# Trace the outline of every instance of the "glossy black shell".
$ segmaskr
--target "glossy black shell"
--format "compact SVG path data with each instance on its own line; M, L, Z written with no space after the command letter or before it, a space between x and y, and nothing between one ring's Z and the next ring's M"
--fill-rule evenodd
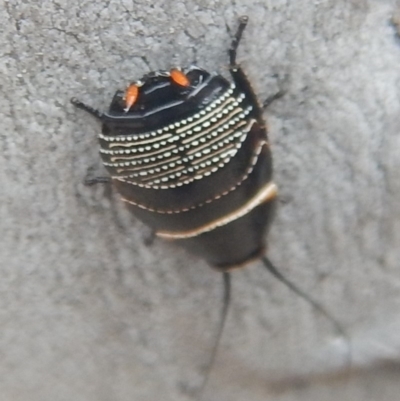
M233 62L231 57L230 71L232 78L232 83L220 75L213 74L194 66L182 70L190 82L190 86L182 86L173 81L168 70L149 73L136 82L139 89L138 99L130 109L126 110L124 92L117 91L111 103L108 113L102 114L77 101L73 103L99 118L103 123L100 137L101 157L113 180L114 185L133 214L152 228L158 236L171 240L203 258L216 268L224 271L244 264L264 254L266 235L274 214L276 188L272 181L272 163L265 125L256 97L242 69Z

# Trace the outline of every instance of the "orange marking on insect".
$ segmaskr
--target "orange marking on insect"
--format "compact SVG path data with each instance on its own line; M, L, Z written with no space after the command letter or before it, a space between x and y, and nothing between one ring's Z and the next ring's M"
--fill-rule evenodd
M126 106L124 110L127 113L137 100L139 93L139 87L135 84L131 84L126 90L124 98L125 102L125 106Z
M172 69L170 72L170 76L173 82L174 82L179 85L184 87L188 87L190 84L190 82L186 75L181 71L177 69Z

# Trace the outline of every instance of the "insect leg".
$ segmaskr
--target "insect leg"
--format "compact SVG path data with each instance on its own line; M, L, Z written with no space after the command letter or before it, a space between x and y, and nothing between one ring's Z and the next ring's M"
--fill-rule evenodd
M242 16L239 20L239 26L232 40L231 45L229 49L229 57L230 61L229 66L232 77L237 87L244 91L248 97L254 105L259 105L258 100L255 94L247 77L242 68L238 65L236 61L237 51L243 32L248 22L248 16ZM268 97L257 110L259 122L262 122L262 112L272 103L276 100L280 98L284 95L286 91L281 89L276 93Z
M324 307L302 290L289 280L279 271L265 255L262 259L263 264L270 273L282 283L284 284L291 290L306 301L313 307L322 315L331 322L337 332L345 341L347 345L348 350L346 354L346 365L348 369L351 367L351 343L350 339L348 335L342 326Z
M265 100L262 105L262 107L265 111L275 100L277 100L284 96L286 92L283 90L279 90L278 92L270 96L266 99Z
M230 67L236 66L236 61L237 51L244 29L245 29L248 22L248 17L246 16L241 16L239 19L239 27L238 27L233 39L232 40L231 45L229 51Z
M223 282L224 286L223 301L221 312L220 319L209 362L207 364L204 377L203 382L198 392L197 401L201 401L203 399L204 391L206 387L212 370L215 362L220 342L223 332L225 324L230 302L231 292L231 286L230 273L224 271L223 276Z
M112 180L111 177L103 176L99 177L87 178L84 180L84 185L89 186L100 184L107 184L111 183Z
M74 106L87 112L99 120L103 120L104 114L98 110L82 102L75 98L71 98L71 102Z
M231 45L228 51L229 57L229 67L230 73L235 84L238 89L245 93L251 104L253 105L255 114L258 121L261 125L265 125L264 124L262 117L263 112L260 106L256 95L253 89L242 68L236 63L237 50L241 40L243 32L247 25L248 21L248 16L243 16L239 18L239 25L235 34L232 40Z

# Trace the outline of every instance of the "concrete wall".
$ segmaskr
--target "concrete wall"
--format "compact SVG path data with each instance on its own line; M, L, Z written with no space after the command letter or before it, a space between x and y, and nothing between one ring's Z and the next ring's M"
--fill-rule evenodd
M85 187L82 183L86 174L104 174L98 154L98 123L69 104L72 95L105 110L115 90L151 70L196 62L207 69L226 72L229 37L225 25L235 27L237 16L247 14L251 19L238 55L261 99L277 91L282 80L288 93L266 111L275 159L275 178L283 198L269 240L269 256L284 273L324 305L341 321L353 341L352 375L345 370L346 349L327 320L273 278L257 264L233 274L233 300L222 342L204 397L204 401L395 400L399 395L400 329L400 42L395 23L400 21L400 3L388 0L250 1L64 1L25 2L20 0L3 2L0 15L0 115L0 222L0 398L9 401L170 401L193 400L203 379L221 308L221 277L203 262L160 240L146 246L149 230L127 213L115 193L107 186Z

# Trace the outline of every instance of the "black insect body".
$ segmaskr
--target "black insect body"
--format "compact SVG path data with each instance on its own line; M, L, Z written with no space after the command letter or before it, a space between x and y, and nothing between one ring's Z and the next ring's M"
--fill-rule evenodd
M265 237L273 217L277 188L272 181L272 162L265 125L257 99L243 71L236 63L236 50L248 18L243 17L231 48L229 70L233 80L233 84L220 75L213 74L194 66L188 68L154 72L145 75L141 80L131 84L125 92L117 91L107 112L103 114L76 100L72 103L96 116L103 124L102 132L99 137L103 162L110 173L114 184L131 211L154 230L157 236L175 241L190 251L199 255L217 269L224 271L244 264L264 254Z
M233 83L219 75L210 73L196 66L168 71L151 72L129 86L125 92L117 90L107 113L102 113L75 99L71 100L73 104L95 116L102 124L102 132L99 136L101 156L116 188L132 213L152 228L159 237L175 241L193 253L198 254L218 270L224 272L224 298L221 319L203 387L211 369L226 318L230 295L230 277L228 270L239 267L259 257L273 275L308 302L333 323L342 337L347 338L339 323L319 304L280 273L264 254L266 235L273 218L278 188L272 180L272 160L262 110L242 69L236 62L236 51L248 20L243 16L229 50L230 61L229 68Z

